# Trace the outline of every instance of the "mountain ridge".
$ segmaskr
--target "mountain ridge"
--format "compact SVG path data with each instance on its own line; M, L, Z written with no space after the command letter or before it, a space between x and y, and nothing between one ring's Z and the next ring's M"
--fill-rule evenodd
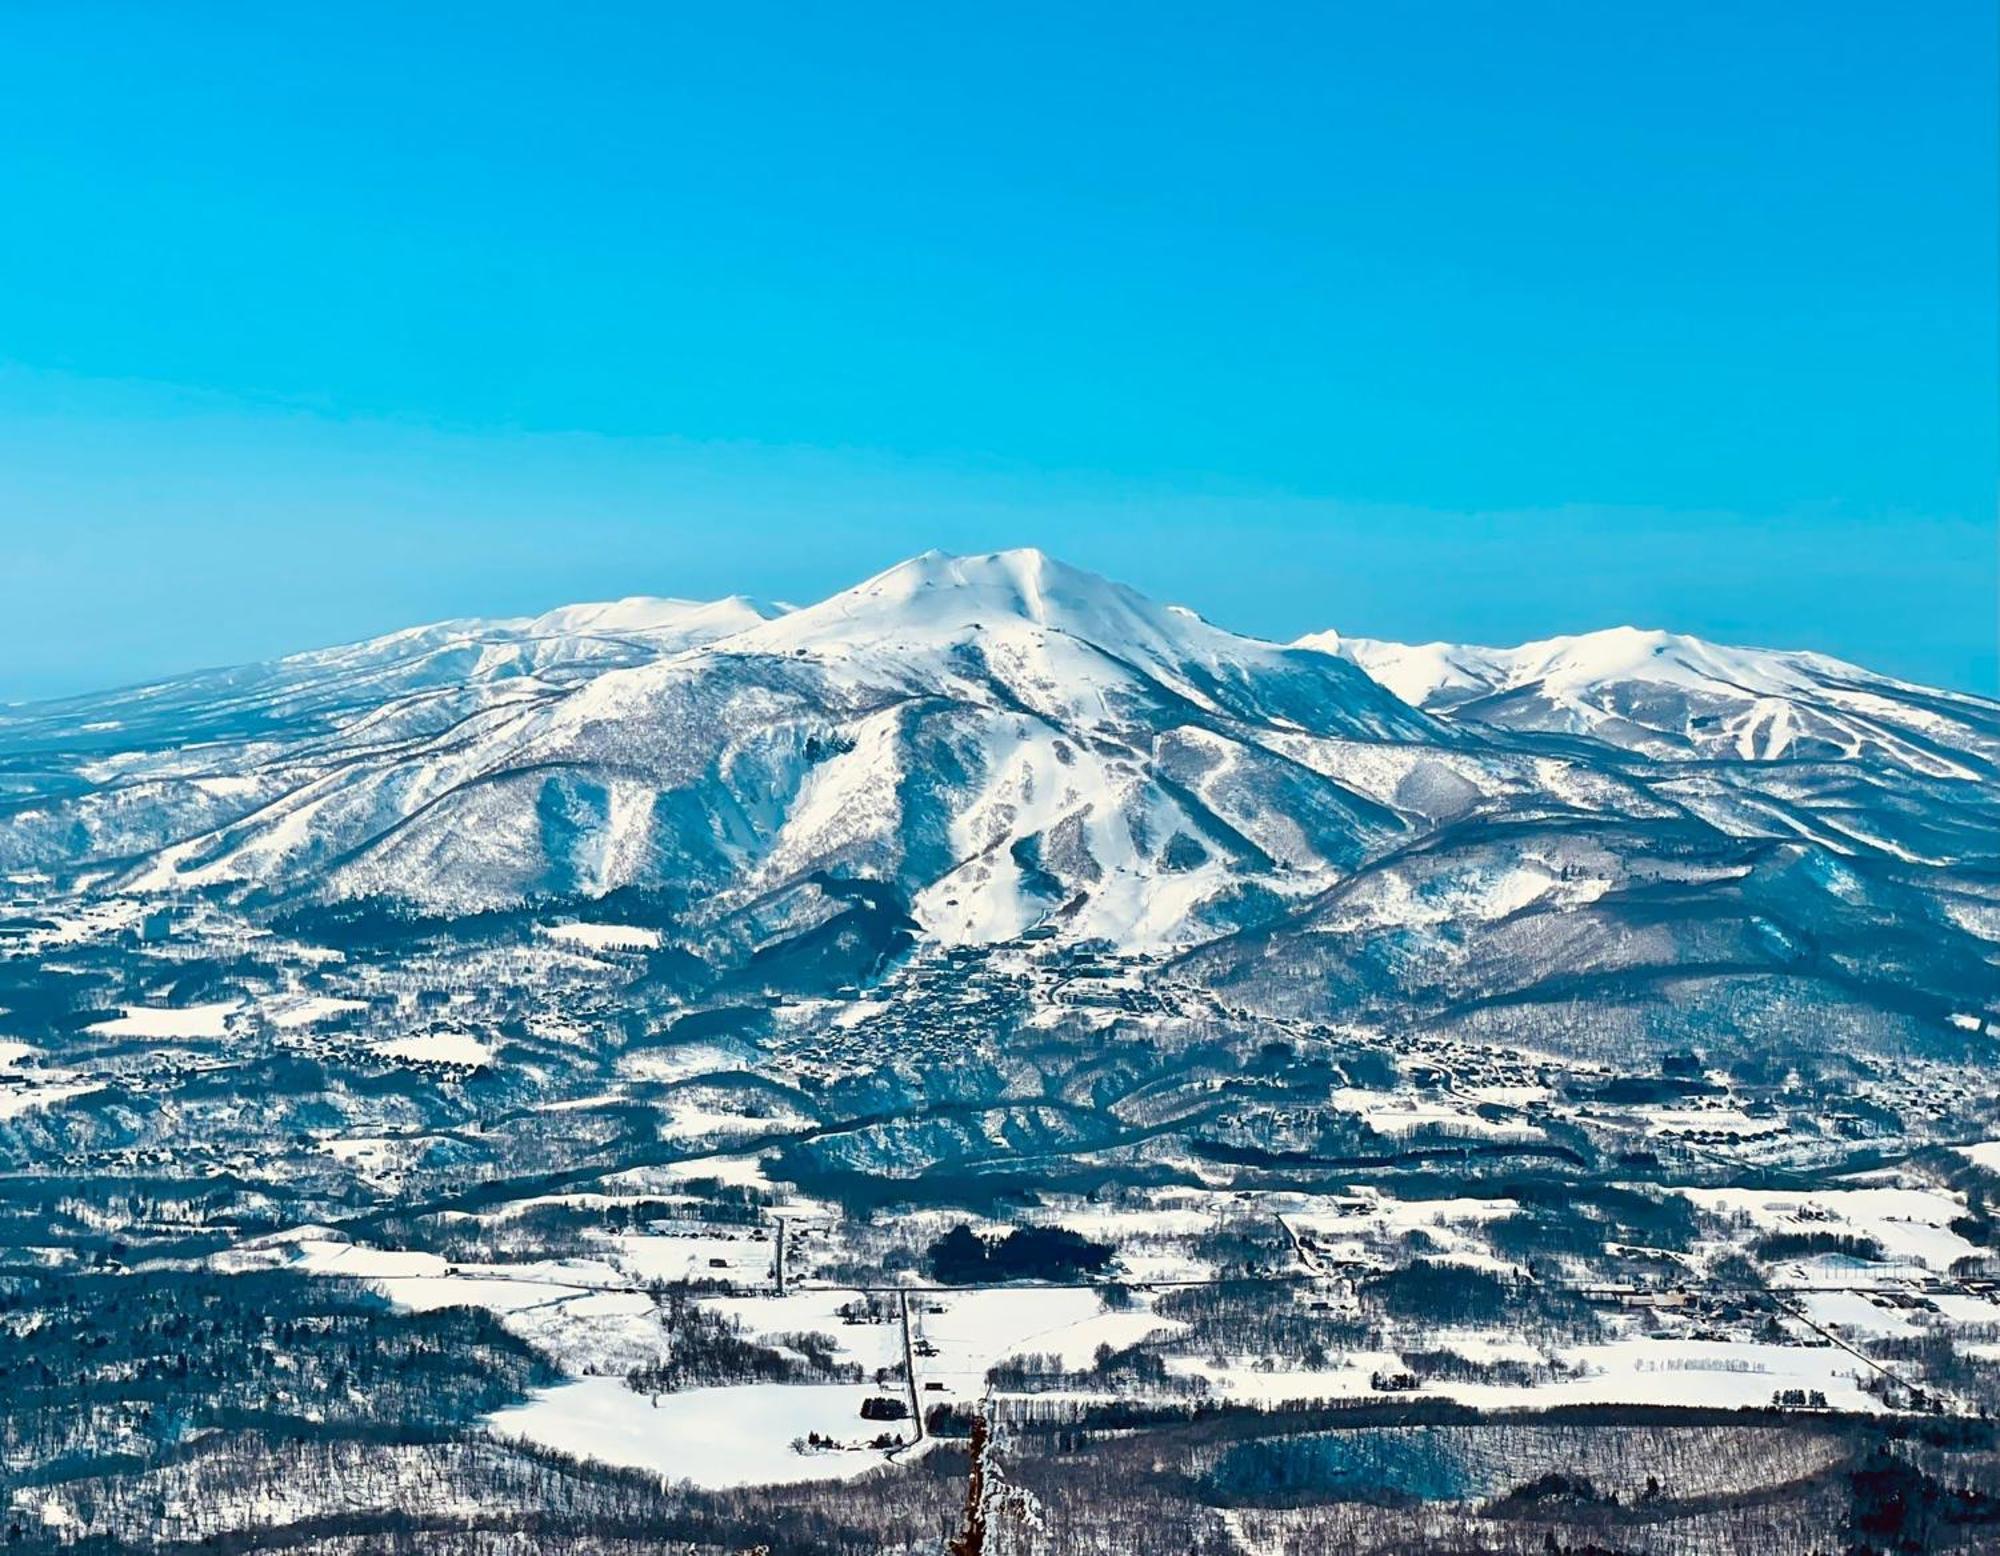
M1297 642L1348 659L1413 706L1463 722L1520 731L1586 736L1616 747L1656 757L1755 760L1876 755L1930 776L1987 780L2000 772L2000 705L1971 694L1915 685L1818 652L1734 647L1668 631L1618 627L1524 643L1510 648L1448 643L1405 644L1328 632L1309 634Z
M881 911L941 943L1001 941L1041 925L1067 939L1184 952L1246 932L1297 937L1327 933L1312 907L1334 891L1387 893L1376 916L1333 925L1376 946L1392 930L1432 957L1435 935L1489 922L1481 902L1514 903L1507 914L1595 911L1505 864L1490 840L1528 828L1576 881L1575 836L1632 837L1632 862L1585 848L1607 893L1655 873L1654 851L1713 853L1773 840L1886 868L1990 866L1996 809L1987 727L2000 730L2000 706L1938 692L1936 704L1825 656L1763 654L1626 629L1510 650L1414 651L1331 635L1288 645L1240 635L1032 550L961 557L926 552L805 608L634 597L491 622L447 622L272 662L0 714L0 870L46 876L65 891L145 897L195 892L284 903L382 900L443 916L647 892L687 941L725 959L852 920L851 881L882 887ZM1801 718L1844 718L1848 739L1794 729L1777 761L1728 723L1708 743L1675 736L1723 696L1726 718L1780 699ZM1445 845L1469 850L1451 876L1471 918L1438 917L1407 862ZM1419 684L1441 659L1465 685ZM1705 902L1732 902L1718 873Z

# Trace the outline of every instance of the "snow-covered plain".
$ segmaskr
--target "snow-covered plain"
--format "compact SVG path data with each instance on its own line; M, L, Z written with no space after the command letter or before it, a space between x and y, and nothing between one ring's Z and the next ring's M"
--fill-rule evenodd
M371 1045L371 1051L383 1058L405 1062L435 1064L477 1068L491 1064L496 1054L492 1046L471 1033L451 1030L439 1030L430 1032L383 1040Z
M1742 1215L1764 1231L1802 1233L1823 1232L1875 1239L1889 1262L1944 1276L1958 1260L1977 1257L1981 1250L1950 1229L1951 1222L1967 1214L1963 1198L1937 1189L1900 1187L1866 1187L1784 1192L1759 1190L1686 1188L1681 1193L1713 1213Z
M632 926L606 923L572 922L545 926L542 932L552 939L597 950L642 950L657 949L662 942L659 930Z
M102 1089L104 1082L54 1078L39 1078L32 1081L23 1080L16 1084L0 1083L0 1120L16 1117L31 1110L50 1107L94 1093Z
M1879 1414L1884 1403L1860 1387L1862 1364L1838 1347L1637 1337L1596 1345L1560 1348L1555 1354L1570 1375L1534 1384L1425 1381L1415 1396L1446 1397L1465 1404L1499 1411L1587 1404L1630 1404L1724 1408L1766 1408L1777 1390L1822 1391L1833 1408ZM1325 1370L1261 1370L1242 1357L1221 1368L1194 1358L1173 1358L1168 1365L1178 1376L1205 1379L1214 1398L1265 1407L1377 1396L1376 1375L1399 1370L1404 1363L1396 1351L1350 1353Z
M368 1009L367 1002L348 998L317 995L279 1002L267 1010L266 1015L273 1025L286 1030L308 1027Z
M127 1006L120 1016L92 1024L89 1030L104 1036L188 1040L219 1039L226 1034L228 1020L241 1006L234 1000L193 1005L179 1008L139 1006Z
M884 1428L860 1417L860 1406L877 1390L861 1384L764 1384L694 1389L653 1397L632 1391L621 1378L581 1378L537 1392L528 1402L490 1416L488 1425L497 1435L519 1438L569 1454L656 1473L664 1479L710 1488L848 1478L885 1464L886 1454L864 1446ZM792 1442L815 1431L845 1446L827 1451L797 1452Z
M976 1401L985 1390L987 1370L1008 1357L1033 1353L1058 1356L1067 1370L1088 1369L1100 1344L1118 1350L1157 1332L1181 1327L1177 1321L1163 1320L1143 1304L1128 1310L1107 1310L1097 1292L1077 1289L1020 1287L947 1293L926 1293L914 1300L916 1332L938 1349L938 1356L919 1361L918 1374L923 1382L943 1382L947 1397Z

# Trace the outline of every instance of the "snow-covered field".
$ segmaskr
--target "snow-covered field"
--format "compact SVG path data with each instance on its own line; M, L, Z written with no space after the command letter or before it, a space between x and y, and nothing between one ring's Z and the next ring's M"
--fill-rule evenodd
M21 1077L19 1084L7 1084L0 1080L0 1120L11 1118L34 1109L54 1106L102 1090L104 1082L68 1079L38 1079L31 1081Z
M985 1391L987 1370L1008 1357L1034 1353L1057 1356L1065 1370L1088 1369L1100 1344L1119 1350L1159 1331L1183 1327L1176 1321L1162 1319L1142 1300L1129 1310L1108 1310L1095 1291L1066 1288L1023 1287L942 1293L926 1292L911 1300L916 1335L937 1348L937 1356L918 1360L919 1381L944 1383L943 1394L954 1399L975 1400Z
M1396 1094L1342 1088L1330 1093L1330 1105L1361 1117L1374 1131L1391 1137L1409 1134L1423 1128L1437 1128L1452 1134L1494 1139L1522 1140L1539 1138L1541 1130L1516 1120L1493 1120L1482 1116L1473 1108L1443 1097Z
M666 1048L641 1050L621 1056L619 1066L620 1072L637 1080L672 1082L744 1067L743 1057L715 1044L689 1043Z
M345 1015L368 1010L367 1001L327 996L303 996L273 1003L264 1013L274 1026L287 1030L307 1027Z
M730 1232L708 1228L667 1231L657 1227L644 1233L606 1235L608 1261L640 1283L657 1280L668 1282L726 1281L742 1285L766 1284L772 1279L776 1246L768 1234L761 1235L748 1229Z
M495 1413L487 1423L497 1435L519 1438L569 1454L651 1471L666 1479L709 1488L847 1478L887 1463L885 1453L864 1446L886 1428L860 1417L861 1404L878 1390L859 1384L762 1384L687 1390L655 1397L633 1392L621 1378L582 1378L539 1391L522 1405ZM796 1452L791 1444L815 1431L844 1446L828 1451Z
M410 1063L424 1063L479 1068L491 1064L495 1050L487 1043L467 1031L439 1030L431 1032L384 1040L371 1044L371 1051L380 1057Z
M126 1006L120 1016L93 1024L88 1030L103 1036L188 1040L217 1039L226 1034L228 1020L241 1006L234 1000L192 1005L181 1008Z
M1978 1255L1981 1250L1951 1230L1948 1223L1967 1214L1963 1198L1938 1189L1903 1187L1864 1187L1806 1191L1687 1188L1679 1191L1701 1207L1719 1215L1742 1215L1762 1231L1802 1233L1822 1232L1875 1239L1891 1263L1915 1266L1932 1274L1947 1274L1956 1261Z
M574 922L543 926L543 933L554 940L595 950L647 950L660 948L661 938L659 931L635 926L601 923Z
M1837 1347L1647 1337L1559 1349L1553 1354L1569 1375L1533 1384L1425 1380L1409 1397L1445 1397L1472 1406L1495 1409L1540 1409L1577 1404L1630 1404L1729 1408L1770 1406L1775 1390L1822 1391L1833 1408L1880 1413L1886 1406L1859 1386L1862 1364ZM1178 1377L1206 1379L1213 1398L1266 1406L1358 1398L1380 1394L1375 1376L1403 1368L1399 1352L1351 1352L1323 1370L1284 1368L1266 1372L1240 1357L1219 1368L1210 1360L1176 1357L1168 1365ZM1523 1358L1520 1349L1507 1345L1478 1359ZM1464 1352L1464 1341L1449 1346Z

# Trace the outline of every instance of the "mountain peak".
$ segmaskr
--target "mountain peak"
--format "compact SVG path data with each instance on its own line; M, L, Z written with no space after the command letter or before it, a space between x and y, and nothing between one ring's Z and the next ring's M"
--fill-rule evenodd
M958 555L933 548L893 566L847 591L898 601L911 601L927 590L963 591L972 605L991 604L1037 622L1046 620L1046 594L1050 587L1075 593L1118 588L1107 580L1058 563L1037 548L1018 548L983 554Z
M835 641L850 646L868 642L912 644L962 641L975 634L989 640L1015 632L1061 633L1123 657L1153 657L1170 648L1172 658L1185 651L1188 637L1209 634L1229 638L1190 612L1162 606L1126 586L1055 559L1033 547L967 555L930 550L889 567L846 590L746 634L740 647L753 650L796 651Z
M825 600L715 643L711 651L724 655L769 655L841 667L843 676L914 689L964 688L972 680L995 676L1010 704L1075 717L1113 702L1169 696L1212 713L1272 712L1278 697L1293 728L1436 739L1440 731L1355 669L1214 626L1189 609L1157 603L1131 588L1026 547L972 555L932 551L907 559Z

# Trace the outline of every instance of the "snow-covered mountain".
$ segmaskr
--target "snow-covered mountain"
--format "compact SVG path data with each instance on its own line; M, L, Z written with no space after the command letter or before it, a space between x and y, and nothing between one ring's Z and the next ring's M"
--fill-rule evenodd
M1583 909L1614 925L1625 893L1659 891L1655 856L1711 858L1697 895L1743 944L1759 944L1738 882L1775 843L1819 863L1779 872L1802 920L1847 922L1883 892L1934 892L1921 872L1992 864L2000 706L1910 687L1817 656L1728 650L1656 634L1608 633L1509 650L1409 649L1329 636L1286 646L1241 636L1029 550L974 557L924 554L805 609L783 610L749 601L628 600L517 620L443 623L340 648L0 714L0 871L39 873L67 893L222 896L252 907L383 901L435 917L636 893L698 960L735 966L784 945L899 926L944 942L1004 940L1030 928L1126 948L1215 946L1214 967L1260 965L1270 946L1361 934L1360 964L1392 991L1482 925ZM1992 913L1977 892L1938 921L1984 946ZM1238 956L1239 932L1265 936L1255 957Z
M1299 641L1355 663L1409 704L1459 721L1524 732L1575 735L1655 757L1759 761L1868 759L1937 778L1990 779L2000 772L2000 707L1985 699L1911 685L1821 654L1721 646L1679 634L1622 627L1498 648L1438 643L1409 645L1325 632Z
M930 553L789 616L741 601L582 607L525 622L451 623L318 654L15 713L0 727L23 790L0 844L8 868L82 869L119 891L235 887L336 898L385 895L444 912L637 886L679 893L712 915L827 874L887 880L944 937L1007 935L1054 914L1069 931L1128 940L1182 939L1234 923L1249 901L1306 890L1408 828L1410 816L1378 795L1382 773L1344 783L1342 752L1462 743L1337 658L1239 637L1030 551L960 559Z

